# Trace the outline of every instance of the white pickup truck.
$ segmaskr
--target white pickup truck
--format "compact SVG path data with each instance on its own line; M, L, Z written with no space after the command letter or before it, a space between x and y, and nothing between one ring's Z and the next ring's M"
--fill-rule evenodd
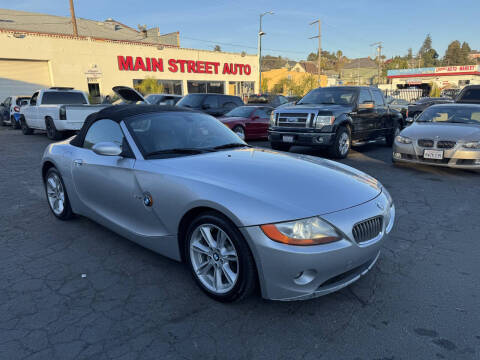
M99 111L110 104L100 105L90 105L87 97L84 92L71 88L53 87L35 92L31 98L29 104L21 108L21 112L20 123L23 134L28 135L32 134L34 130L45 130L49 139L56 140L60 140L66 131L78 131L82 126L87 116Z

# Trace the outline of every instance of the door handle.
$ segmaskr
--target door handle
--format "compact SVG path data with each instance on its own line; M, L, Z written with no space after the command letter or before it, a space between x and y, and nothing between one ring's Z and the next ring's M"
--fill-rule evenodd
M74 165L77 166L82 166L83 164L83 160L79 159L77 159L73 161Z

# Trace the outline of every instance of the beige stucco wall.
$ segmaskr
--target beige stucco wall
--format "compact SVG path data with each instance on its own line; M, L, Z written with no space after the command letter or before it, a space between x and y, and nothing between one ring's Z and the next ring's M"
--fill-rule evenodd
M1 31L0 36L0 59L17 59L44 60L48 61L52 86L71 86L84 91L88 91L87 72L93 68L99 73L95 82L99 83L102 96L111 93L111 87L120 85L133 86L133 79L142 79L148 77L169 80L183 80L183 93L187 92L187 80L211 81L224 81L227 93L229 88L228 81L246 81L255 82L255 91L258 91L258 57L254 55L241 56L241 54L178 48L164 48L160 50L155 46L123 42L101 41L90 39L76 39L72 37L35 34L27 34L22 38L15 37L13 32ZM182 59L187 60L220 62L219 74L172 73L168 71L168 59ZM164 63L164 72L124 71L119 71L117 55L137 57L162 58ZM251 75L244 75L222 74L224 63L248 64L251 68Z

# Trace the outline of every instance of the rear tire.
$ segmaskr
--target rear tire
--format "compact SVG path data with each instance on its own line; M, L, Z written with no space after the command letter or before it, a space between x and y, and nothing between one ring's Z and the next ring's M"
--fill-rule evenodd
M270 145L273 150L283 151L288 152L290 149L292 145L288 144L275 142L271 142Z
M246 140L245 133L245 131L243 127L239 125L238 125L233 128L233 131L240 139L245 140Z
M23 134L25 135L29 135L33 134L34 130L28 127L28 126L24 117L23 116L20 120L21 129Z
M11 118L11 125L13 129L19 129L20 127L19 125L13 116Z
M334 158L341 159L346 158L350 150L351 146L351 133L349 128L344 126L340 126L337 131L335 137L333 145L329 148L329 152L330 156Z
M257 273L254 260L246 241L236 226L220 214L213 212L208 212L200 215L191 222L187 230L185 240L185 257L194 279L203 291L210 297L221 302L229 302L238 301L245 298L251 294L255 288L257 280Z
M396 122L394 128L393 128L391 133L386 135L385 137L386 141L386 145L389 147L393 146L394 141L397 135L399 135L400 131L401 131L400 126L398 123L399 122Z
M61 140L63 137L63 133L57 130L55 126L54 122L51 118L47 117L45 120L46 129L47 135L48 138L52 140Z

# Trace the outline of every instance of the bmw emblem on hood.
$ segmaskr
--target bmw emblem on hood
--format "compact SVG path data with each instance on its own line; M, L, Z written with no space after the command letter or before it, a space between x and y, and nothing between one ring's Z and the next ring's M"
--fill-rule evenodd
M143 200L144 205L147 207L151 207L153 204L153 199L150 193L144 193Z

